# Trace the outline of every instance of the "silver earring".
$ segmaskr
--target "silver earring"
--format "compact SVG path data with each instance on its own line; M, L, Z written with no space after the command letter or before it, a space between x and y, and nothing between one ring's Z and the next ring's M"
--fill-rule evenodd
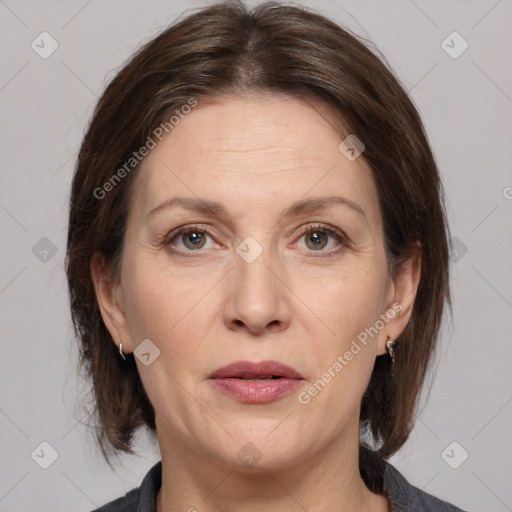
M386 345L386 349L391 358L392 364L392 376L394 376L394 362L395 364L394 354L395 340L391 340L393 339L388 335L387 336Z
M122 343L121 341L119 348L120 355L124 358L122 359L126 359L122 351Z

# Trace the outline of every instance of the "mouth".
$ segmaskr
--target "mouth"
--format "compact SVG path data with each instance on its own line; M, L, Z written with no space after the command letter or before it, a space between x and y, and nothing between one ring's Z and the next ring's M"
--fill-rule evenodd
M218 369L210 374L209 379L215 389L237 401L249 404L262 404L272 402L289 394L303 382L303 378L297 370L276 361L262 361L258 363L247 361L238 361Z
M257 363L248 361L238 361L222 367L211 373L209 379L222 379L231 378L252 381L261 381L283 379L303 379L298 371L282 363L275 361L262 361Z

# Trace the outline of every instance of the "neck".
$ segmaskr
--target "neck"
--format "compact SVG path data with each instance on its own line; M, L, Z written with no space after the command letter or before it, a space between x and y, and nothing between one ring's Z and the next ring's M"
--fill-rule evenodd
M244 469L220 462L218 458L205 458L205 453L185 448L183 444L164 448L160 442L162 458L162 486L157 499L157 512L189 511L194 512L273 512L283 510L317 512L337 511L342 512L389 512L389 503L385 496L372 493L366 486L360 475L358 463L359 451L359 428L356 437L353 432L349 437L354 441L348 444L339 437L312 457L307 455L287 466ZM169 435L165 439L174 439Z

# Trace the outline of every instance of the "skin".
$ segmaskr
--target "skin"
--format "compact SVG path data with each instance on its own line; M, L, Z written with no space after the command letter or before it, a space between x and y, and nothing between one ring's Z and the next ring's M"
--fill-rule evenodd
M135 358L143 384L156 411L157 435L162 459L163 481L157 504L157 512L186 511L212 512L323 511L389 511L388 497L371 492L358 474L359 421L360 404L377 356L385 353L386 334L396 339L409 321L419 278L419 256L411 257L394 280L389 276L385 258L382 220L371 172L362 157L350 162L337 148L342 140L328 111L323 105L284 96L261 95L224 97L215 102L200 103L149 153L137 178L130 204L120 280L110 279L98 255L92 260L91 269L103 318L117 346L122 341L125 354L131 352L147 337L160 349L160 355L147 367ZM207 377L215 369L237 360L260 361L274 359L295 368L305 378L298 389L268 404L245 404L218 392ZM308 404L299 403L298 396L319 379L365 328L372 326L397 303L403 307ZM179 207L163 208L148 217L147 213L172 196L197 197L220 202L228 210L228 218L191 211ZM298 199L338 195L357 203L365 216L342 204L285 218L281 213ZM264 251L250 264L236 253L237 246L250 235ZM343 231L348 239L347 245L316 227L321 243L314 245L315 236L299 230L318 224ZM167 247L164 238L177 227L185 226L209 231L198 244L192 233L178 235ZM236 453L250 441L262 454L257 463L249 467Z

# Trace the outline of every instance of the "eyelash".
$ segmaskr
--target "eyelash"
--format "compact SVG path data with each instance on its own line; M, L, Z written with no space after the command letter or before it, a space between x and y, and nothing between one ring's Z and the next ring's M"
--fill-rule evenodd
M193 232L198 232L213 237L213 234L205 226L199 225L188 225L177 228L164 237L163 245L170 248L169 249L172 253L185 256L197 257L200 255L193 255L194 251L198 253L203 252L199 248L197 251L176 249L170 247L172 242L182 234ZM303 236L316 231L324 232L338 240L343 247L350 248L350 244L348 238L342 231L319 224L312 224L314 225L309 225L300 231L298 240L300 240ZM311 249L310 253L318 252L319 254L312 257L328 257L339 254L340 250L336 250L328 252L318 251L312 251Z

